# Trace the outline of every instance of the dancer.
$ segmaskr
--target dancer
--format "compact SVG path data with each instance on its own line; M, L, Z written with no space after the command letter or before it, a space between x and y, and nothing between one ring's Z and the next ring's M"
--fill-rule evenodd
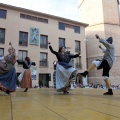
M11 46L8 50L9 54L6 56L2 57L2 59L0 61L0 89L4 92L6 92L6 94L10 94L8 93L13 92L16 90L16 71L14 66L16 61L16 55L15 50L12 46L12 44L10 41L9 45L11 45Z
M33 65L35 66L36 65L35 62L31 62L30 58L28 57L26 57L24 61L17 60L17 61L19 64L23 64L23 67L24 69L21 74L22 74L21 83L20 81L20 86L21 88L25 88L24 92L27 92L28 88L32 88L32 81L30 68L32 64Z
M87 77L85 76L89 74L88 73L96 67L97 67L98 71L100 69L103 69L103 71L102 75L104 80L106 84L107 89L108 87L108 92L107 92L102 95L113 95L113 92L110 86L110 83L108 79L109 77L109 72L112 67L114 60L115 56L115 52L114 47L112 43L113 43L113 41L112 37L110 37L106 40L102 39L97 35L96 34L96 38L100 40L98 41L103 44L106 48L107 49L102 48L100 45L99 48L103 51L104 55L102 60L97 60L92 62L92 63L89 67L85 72L79 74L83 76L83 77Z
M9 69L10 71L12 67L13 68L16 61L16 57L15 50L12 46L8 49L9 54L7 56L1 57L4 59L0 61L0 75L9 71ZM11 46L11 43L10 44Z
M73 80L72 78L76 76L76 69L72 67L69 63L71 58L74 58L79 57L80 53L79 53L75 55L71 55L65 52L65 48L64 47L60 47L58 51L59 52L57 52L53 50L51 45L50 44L52 43L47 43L49 44L49 48L52 53L55 54L58 60L58 62L56 68L56 88L58 92L62 92L61 91L66 94L70 93L68 91L68 90L70 87L70 82L74 81Z

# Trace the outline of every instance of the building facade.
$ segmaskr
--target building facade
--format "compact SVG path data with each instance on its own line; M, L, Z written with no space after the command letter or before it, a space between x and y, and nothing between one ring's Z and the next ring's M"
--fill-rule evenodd
M81 53L80 57L73 60L71 60L71 64L80 72L86 69L86 43L84 39L85 39L85 27L88 25L86 24L75 21L47 14L34 11L17 7L4 4L0 4L0 55L3 56L8 54L9 42L11 41L13 46L16 50L18 55L18 59L23 61L26 56L30 57L31 61L37 62L35 67L31 67L33 83L33 86L37 85L49 87L49 86L53 86L53 77L52 77L54 69L53 64L54 61L57 61L56 56L51 53L47 45L48 41L52 43L51 44L54 50L58 51L59 47L62 46L66 46L68 51L72 54L77 54L78 52L82 52ZM15 66L18 75L21 73L22 69L22 65L16 63ZM83 84L87 84L87 79L83 80Z
M120 28L119 5L119 1L117 0L79 0L79 10L81 18L81 22L84 21L84 22L89 24L89 26L85 29L87 44L87 67L90 65L93 60L97 58L101 58L103 55L103 54L99 48L98 45L101 45L95 37L95 34L97 34L101 37L105 39L106 39L111 36L113 37L113 43L115 47L115 62L110 72L110 77L111 83L112 85L116 85L120 84L120 66L119 68L120 60ZM89 75L88 79L90 83L104 83L101 76L102 76L102 71L93 70Z

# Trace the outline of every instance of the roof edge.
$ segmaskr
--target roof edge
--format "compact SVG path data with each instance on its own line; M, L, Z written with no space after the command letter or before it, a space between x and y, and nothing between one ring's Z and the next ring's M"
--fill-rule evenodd
M10 9L20 10L20 11L32 13L39 15L42 15L44 17L52 18L66 22L69 22L73 24L77 24L87 27L88 25L88 24L77 21L69 19L66 18L53 15L40 12L28 9L14 6L6 4L0 3L0 6L3 7Z

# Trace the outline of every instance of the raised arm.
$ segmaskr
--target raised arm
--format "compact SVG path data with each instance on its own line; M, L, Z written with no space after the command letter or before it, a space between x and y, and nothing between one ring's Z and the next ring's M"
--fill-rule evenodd
M107 48L111 47L111 44L109 43L105 40L100 38L99 41L101 43Z
M107 48L111 47L111 44L109 43L105 40L99 37L99 35L95 35L97 39L99 39L100 44L101 43Z
M47 43L49 44L49 48L52 53L56 55L58 52L54 51L51 45L51 43Z

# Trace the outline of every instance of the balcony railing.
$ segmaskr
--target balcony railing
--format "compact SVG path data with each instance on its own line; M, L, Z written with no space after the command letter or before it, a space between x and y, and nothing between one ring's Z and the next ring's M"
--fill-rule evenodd
M43 67L48 67L48 61L40 61L40 66Z

